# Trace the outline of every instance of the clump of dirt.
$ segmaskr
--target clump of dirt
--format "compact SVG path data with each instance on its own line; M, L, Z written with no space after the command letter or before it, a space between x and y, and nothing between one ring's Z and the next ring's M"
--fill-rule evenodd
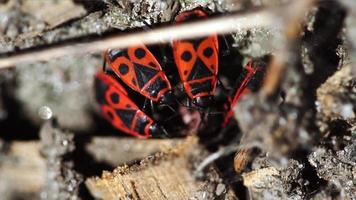
M317 93L317 107L319 122L320 122L319 127L324 133L325 131L330 132L333 128L327 126L332 126L333 122L342 121L346 122L350 126L356 126L355 117L355 111L356 93L355 89L356 85L356 71L354 65L347 64L338 71L322 85L318 88Z
M355 198L356 191L355 189L354 176L356 172L356 161L355 163L356 148L355 143L348 145L343 149L334 153L331 149L317 148L309 157L309 161L316 170L318 177L319 177L328 182L328 184L334 186L334 192L333 196L343 199L351 199ZM355 142L355 137L351 139Z
M56 126L53 121L47 121L43 126L40 132L40 135L42 143L41 151L43 155L46 159L46 178L44 186L40 195L40 199L74 199L72 200L80 199L79 194L79 186L83 181L83 177L74 170L74 163L70 154L72 153L75 148L75 145L73 139L73 134L63 132L63 131L55 127Z
M43 63L24 64L17 67L16 75L16 79L17 88L15 92L15 97L23 107L28 118L38 125L42 123L44 116L40 115L41 110L48 108L51 115L56 117L61 127L80 131L87 130L95 126L91 115L94 111L95 106L93 99L94 94L92 89L93 81L93 77L97 69L100 68L102 61L99 55L89 55L84 58L70 57L53 60L49 62Z

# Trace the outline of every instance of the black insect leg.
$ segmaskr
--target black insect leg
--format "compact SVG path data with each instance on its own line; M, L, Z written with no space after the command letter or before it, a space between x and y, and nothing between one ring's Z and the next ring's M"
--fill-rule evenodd
M157 110L156 106L152 100L150 100L150 106L152 113L153 114L157 112Z
M225 87L223 83L219 77L217 77L219 87L220 85L221 87L224 91L225 92L227 93L225 94L229 94L229 92L227 88Z
M228 41L227 40L225 36L221 36L221 37L223 41L224 47L226 47L221 49L223 49L222 56L226 56L231 54L230 46Z
M166 66L168 64L174 64L172 57L171 59L167 56L166 52L167 52L163 47L162 45L159 45L159 50L161 54L162 60L162 66Z
M145 113L150 115L150 113L151 115L153 111L151 109L149 112L147 105L148 107L149 101L146 97L145 99L141 110Z
M163 107L158 107L157 104L155 104L151 99L150 101L150 106L152 113L151 115L156 121L160 122L164 121L163 122L169 117L167 116L172 116L172 115L168 113L166 109L158 109ZM173 113L178 113L174 110L173 108ZM166 107L165 105L164 107Z
M208 123L208 117L210 108L207 108L206 112L204 111L199 110L200 115L202 120L202 123L200 123L200 129L207 121Z

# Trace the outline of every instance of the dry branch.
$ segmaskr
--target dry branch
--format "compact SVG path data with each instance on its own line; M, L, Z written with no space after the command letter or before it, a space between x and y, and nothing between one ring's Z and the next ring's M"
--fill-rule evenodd
M142 43L147 44L155 44L165 42L169 42L175 39L184 39L200 37L212 34L224 34L235 31L257 27L282 25L284 20L289 20L290 13L302 13L314 0L303 0L299 1L296 1L286 6L282 6L277 8L270 8L247 13L226 15L221 17L213 18L207 20L179 25L169 26L150 30L127 34L121 34L105 38L98 38L89 42L78 41L73 43L58 45L54 45L39 49L35 49L26 51L20 51L10 56L2 55L0 59L0 68L10 67L22 62L45 61L67 55L77 55L105 51L106 49L117 48L125 48Z

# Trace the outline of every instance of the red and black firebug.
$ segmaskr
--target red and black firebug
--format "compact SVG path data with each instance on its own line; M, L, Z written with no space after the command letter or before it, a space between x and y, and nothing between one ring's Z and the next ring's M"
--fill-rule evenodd
M218 38L217 35L212 35L198 39L186 40L174 40L172 44L174 58L179 74L181 80L186 93L192 99L194 104L204 108L211 105L217 84L217 77L219 66L218 67L219 60L218 56L219 52ZM206 13L201 9L196 9L191 11L180 13L175 19L175 23L179 24L186 21L208 17Z

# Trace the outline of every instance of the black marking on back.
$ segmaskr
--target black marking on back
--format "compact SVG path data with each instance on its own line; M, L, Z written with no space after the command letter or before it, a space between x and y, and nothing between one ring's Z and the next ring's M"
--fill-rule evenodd
M192 80L196 80L201 78L205 78L208 77L213 76L213 74L201 60L200 58L197 58L191 71L187 79L188 81Z
M208 47L204 49L203 54L206 58L210 58L212 56L214 52L212 48L210 47Z
M156 98L160 90L161 91L163 89L168 87L167 83L163 80L162 81L161 77L157 77L152 84L151 84L147 87L145 91L149 92L150 96L154 98Z
M187 62L189 62L192 58L192 54L188 51L184 51L181 55L181 59Z
M187 42L192 44L196 52L198 48L202 42L206 39L208 38L204 37L203 38L199 38L191 40L186 40L183 42Z
M127 58L126 54L127 56L127 52L126 50L116 49L112 49L108 51L108 55L110 60L113 61L117 58L121 56L126 56Z
M146 117L139 117L136 122L134 130L142 135L145 135L145 128L149 122L148 121Z
M128 110L120 109L116 109L115 111L118 116L122 121L128 128L131 128L131 125L133 121L133 119L136 113L136 110Z
M129 68L127 64L125 64L123 63L119 65L118 69L121 75L125 75L129 72Z
M134 53L137 58L140 59L144 57L145 57L146 53L146 51L142 48L139 48L135 49Z
M213 89L211 80L205 80L207 81L196 83L194 83L190 84L191 88L191 92L194 96L195 95L199 93L205 92L209 92Z
M107 104L107 102L105 98L105 93L108 89L109 86L105 83L105 82L98 78L96 78L94 83L95 91L95 96L97 101L100 105Z
M118 104L120 100L119 94L115 92L110 95L111 100L114 104Z
M145 66L137 63L133 63L137 79L138 84L140 88L145 87L143 86L159 72L156 70Z
M193 12L188 15L184 16L183 22L184 21L194 21L198 20L205 17L200 16Z

